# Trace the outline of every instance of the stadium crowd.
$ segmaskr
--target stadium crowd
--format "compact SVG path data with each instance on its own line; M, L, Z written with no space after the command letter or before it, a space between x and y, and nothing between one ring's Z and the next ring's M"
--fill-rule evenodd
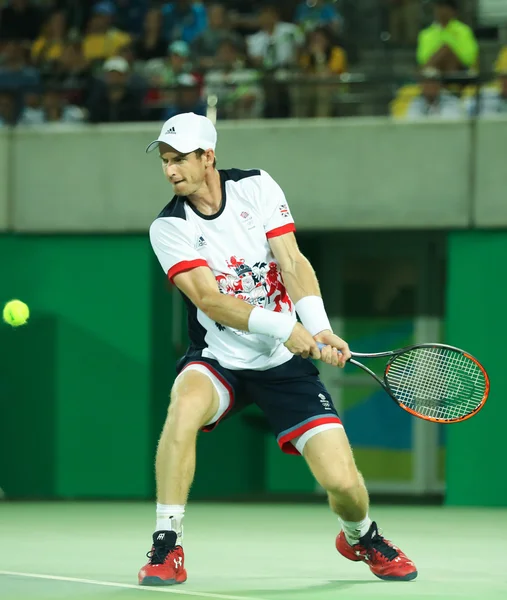
M346 86L350 63L342 35L349 25L339 10L340 0L285 0L256 4L242 0L218 2L121 0L9 0L0 5L0 126L52 123L101 123L164 120L175 114L190 111L205 115L210 106L216 107L217 119L234 119L335 116L335 99ZM459 98L443 84L446 72L459 70L474 71L479 50L473 31L459 19L454 0L436 0L434 23L430 27L417 29L413 0L384 0L389 6L393 40L407 32L408 43L414 42L414 68L418 64L421 81L402 112L409 116L464 114L480 110L507 111L507 48L497 61L499 79L482 98Z

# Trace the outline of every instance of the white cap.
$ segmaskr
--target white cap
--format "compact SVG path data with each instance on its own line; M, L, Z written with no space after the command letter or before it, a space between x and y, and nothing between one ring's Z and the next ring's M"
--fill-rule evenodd
M116 71L122 73L127 73L129 70L129 65L128 61L124 58L120 56L116 56L110 58L106 60L103 66L103 70L107 72Z
M180 153L184 154L192 152L198 149L206 150L211 149L215 150L217 139L217 132L212 122L207 118L191 112L177 115L166 121L162 127L159 137L147 146L146 152L149 152L158 146L159 143L164 143L170 146Z

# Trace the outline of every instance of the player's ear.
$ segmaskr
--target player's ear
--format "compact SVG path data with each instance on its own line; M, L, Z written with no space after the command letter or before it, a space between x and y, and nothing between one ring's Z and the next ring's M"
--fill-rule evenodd
M205 154L206 156L206 167L214 167L216 164L215 158L215 154L213 150L209 149L210 150L207 150Z

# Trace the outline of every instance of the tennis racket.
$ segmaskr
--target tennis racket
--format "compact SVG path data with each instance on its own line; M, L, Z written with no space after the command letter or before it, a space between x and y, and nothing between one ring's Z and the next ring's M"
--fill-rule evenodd
M352 358L348 361L371 375L400 407L415 416L425 420L440 423L461 422L477 414L484 405L489 395L490 384L487 372L477 359L461 349L443 344L427 343L407 347L391 351L369 354L352 352ZM382 379L370 369L356 359L361 358L383 358L388 358ZM318 343L319 349L325 348L324 344Z

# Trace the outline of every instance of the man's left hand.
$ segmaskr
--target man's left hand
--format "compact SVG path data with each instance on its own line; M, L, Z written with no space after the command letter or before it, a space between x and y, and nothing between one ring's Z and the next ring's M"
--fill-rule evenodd
M327 364L343 368L348 360L351 356L350 350L348 344L341 338L330 331L326 330L313 337L317 342L326 345L321 351L321 360Z

